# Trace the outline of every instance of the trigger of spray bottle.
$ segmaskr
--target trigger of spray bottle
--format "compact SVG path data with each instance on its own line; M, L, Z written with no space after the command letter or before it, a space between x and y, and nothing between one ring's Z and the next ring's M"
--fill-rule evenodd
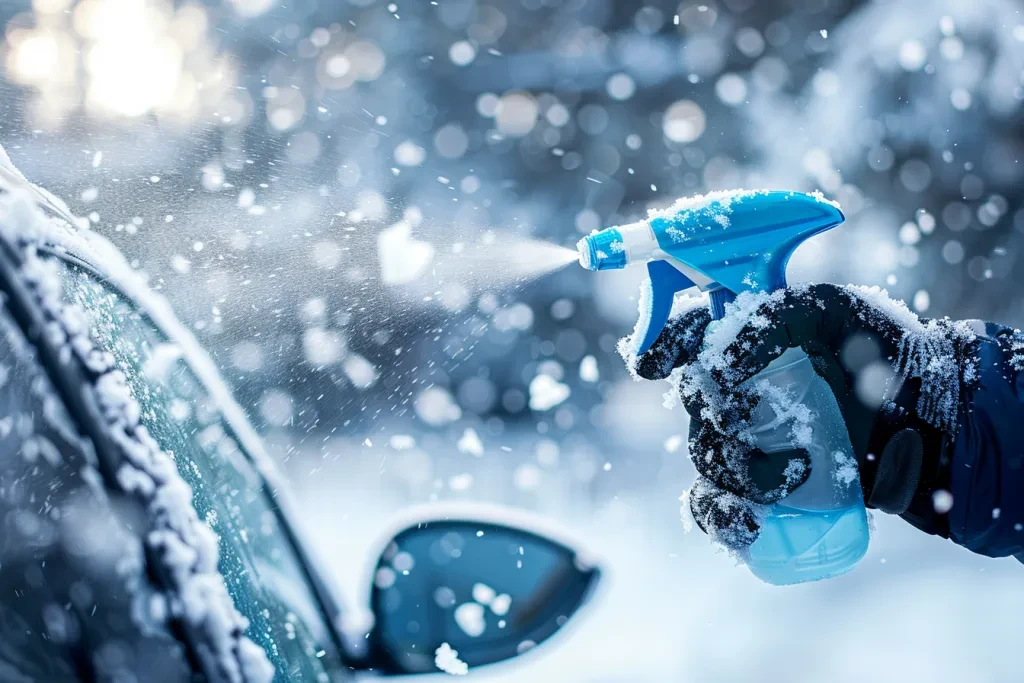
M671 313L676 294L696 286L705 291L714 284L711 279L676 259L660 248L654 229L648 220L606 229L582 238L577 244L580 265L585 269L593 271L620 269L633 263L646 262L648 270L649 298L648 306L641 306L641 318L636 328L643 333L638 335L636 353L641 354L650 349L666 324Z

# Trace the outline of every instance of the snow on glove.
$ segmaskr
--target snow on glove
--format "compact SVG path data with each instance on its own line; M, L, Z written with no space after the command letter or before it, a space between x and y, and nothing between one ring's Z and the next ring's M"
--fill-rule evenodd
M878 288L818 284L795 287L771 295L730 339L718 339L715 345L726 350L704 364L724 390L741 385L789 348L800 347L807 354L816 372L827 381L841 409L861 474L861 482L868 505L896 515L906 513L917 498L930 509L932 492L938 485L961 414L962 397L976 385L978 375L975 336L970 324L945 320L923 320Z
M742 547L756 539L760 503L775 502L807 479L806 456L797 451L767 455L743 441L744 427L758 399L744 383L789 348L801 347L834 393L846 423L868 505L903 516L920 528L939 534L930 494L948 481L948 451L958 423L962 396L976 383L978 369L970 325L944 320L923 321L880 289L822 284L796 287L769 294L745 294L727 308L726 318L706 331L706 318L693 311L670 324L649 352L637 359L636 374L651 379L666 377L676 367L683 367L681 394L692 419L690 438L691 456L700 475L690 492L690 507L699 526L729 547ZM699 327L703 344L693 341Z
M784 451L768 454L746 443L737 435L749 420L757 399L752 393L738 389L729 393L729 407L715 424L701 418L710 408L702 391L693 391L683 395L685 407L691 416L689 435L689 453L699 474L688 495L691 512L699 527L717 541L730 548L741 549L756 540L763 504L772 503L784 497L806 480L809 471L807 454L801 450ZM672 319L649 351L637 358L634 367L636 374L645 379L667 379L677 367L685 372L696 363L710 318L706 307L698 307Z

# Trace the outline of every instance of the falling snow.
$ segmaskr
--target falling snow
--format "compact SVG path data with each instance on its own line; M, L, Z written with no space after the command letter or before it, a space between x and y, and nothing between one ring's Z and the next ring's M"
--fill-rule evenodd
M448 643L442 643L435 652L435 657L434 662L436 667L442 671L451 675L466 675L469 671L467 664L458 658L458 652L452 649Z
M787 272L792 281L858 283L910 304L888 316L929 316L901 346L895 376L925 383L919 414L945 426L977 369L960 361L972 333L950 320L986 319L1021 328L1021 75L1024 24L1013 0L829 3L797 1L783 13L772 3L726 2L619 7L616 3L347 2L342 13L265 0L218 3L127 2L29 2L6 27L3 65L8 109L2 143L34 181L49 186L87 219L72 221L120 248L141 291L157 290L213 360L299 496L300 516L318 539L360 533L410 504L477 500L536 509L577 525L623 558L622 604L645 604L645 618L623 631L631 612L592 610L613 648L594 648L583 630L522 665L532 679L677 680L679 660L696 680L721 679L720 663L709 658L732 615L744 613L750 632L793 630L812 617L837 635L823 651L845 666L832 680L865 680L914 660L916 677L937 682L1013 678L1020 670L1011 647L987 647L983 665L965 654L1005 638L997 626L1019 614L1007 561L980 572L942 571L922 582L912 568L948 559L929 544L896 544L871 571L885 579L830 623L833 613L798 597L767 609L772 593L745 590L741 573L678 545L677 518L666 506L688 479L685 411L658 408L679 402L678 372L671 387L634 382L616 357L616 341L649 312L643 269L594 274L574 267L572 244L591 231L682 208L698 214L708 194L763 187L818 191L842 204L846 222L798 248ZM824 659L792 644L752 638L729 672L737 680L820 679ZM905 638L907 615L943 625L964 648L935 649ZM1008 377L1024 371L1024 342L1019 334L1003 339ZM341 582L357 563L345 542L324 549ZM147 362L146 375L175 381L173 346ZM692 587L710 581L723 587L711 601L693 601ZM865 623L890 647L856 648ZM467 669L449 645L435 653L448 669ZM55 451L33 440L25 452L44 465ZM720 210L701 218L732 231L735 217ZM675 312L708 302L693 294L677 296ZM639 567L688 580L652 583ZM953 495L942 490L933 497L936 510L949 511ZM649 643L679 642L673 657L662 657ZM153 613L173 614L173 600L155 601ZM18 420L1 418L0 433L17 433ZM877 515L880 534L900 522ZM940 608L921 596L947 595ZM668 608L688 604L686 620ZM692 631L703 620L722 628ZM64 203L42 190L47 206Z

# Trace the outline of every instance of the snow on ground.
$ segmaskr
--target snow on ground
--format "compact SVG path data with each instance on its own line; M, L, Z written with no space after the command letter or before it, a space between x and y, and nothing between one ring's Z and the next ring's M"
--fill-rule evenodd
M940 539L924 536L896 518L875 513L872 544L864 561L849 575L822 582L782 588L764 585L725 554L714 552L703 533L685 534L678 518L678 481L667 481L590 509L580 505L575 512L540 508L610 560L595 600L552 640L510 664L474 669L474 680L501 683L529 680L592 683L646 683L756 680L765 683L861 683L865 680L926 680L930 683L961 683L972 680L1014 680L1019 672L1019 615L1024 612L1021 565L1015 561L978 558ZM350 454L319 469L314 478L301 468L288 473L304 491L299 506L313 537L337 539L321 548L349 606L367 604L360 592L372 568L368 564L400 509L420 501L383 479L375 463L358 464L359 455ZM486 488L482 483L458 498L496 502L512 497L506 487ZM522 449L535 438L519 433L504 439ZM367 557L363 567L351 562L351 557Z

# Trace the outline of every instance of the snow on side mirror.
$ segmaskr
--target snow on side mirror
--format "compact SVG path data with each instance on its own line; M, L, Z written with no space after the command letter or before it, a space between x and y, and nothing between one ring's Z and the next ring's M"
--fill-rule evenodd
M444 520L406 528L393 538L377 563L370 599L376 625L370 635L370 656L378 672L392 674L426 673L441 670L455 673L514 657L541 643L558 631L589 597L600 573L596 567L586 564L572 549L535 533L495 523Z

